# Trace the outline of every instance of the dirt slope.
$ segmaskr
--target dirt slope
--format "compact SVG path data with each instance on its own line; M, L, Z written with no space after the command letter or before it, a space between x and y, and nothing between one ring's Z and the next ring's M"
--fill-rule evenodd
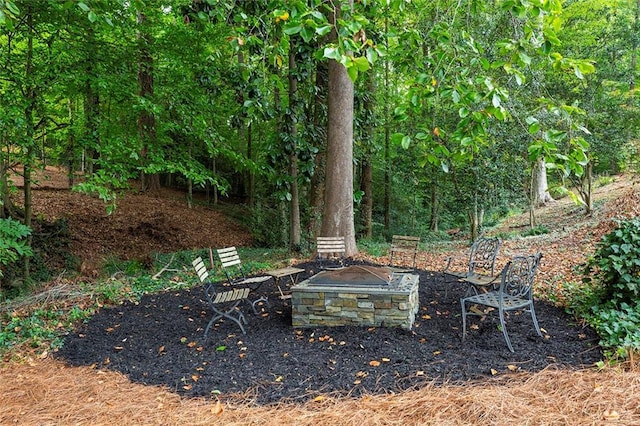
M219 211L201 204L188 208L184 193L166 188L157 194L130 193L118 200L116 212L107 216L105 204L98 198L68 190L68 179L64 171L53 167L48 167L37 175L33 198L34 217L51 222L58 220L66 221L70 243L68 249L81 260L83 273L89 276L95 275L101 262L110 257L128 260L133 259L147 261L151 253L167 253L181 250L207 247L242 246L250 245L252 240L250 232ZM19 187L22 182L19 177L14 177L15 182ZM15 201L23 202L19 193Z

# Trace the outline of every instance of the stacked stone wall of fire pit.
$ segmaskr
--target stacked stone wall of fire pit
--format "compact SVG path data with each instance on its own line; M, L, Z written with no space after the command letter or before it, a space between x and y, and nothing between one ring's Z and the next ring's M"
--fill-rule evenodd
M387 286L351 286L311 285L308 279L292 288L292 326L297 327L338 326L352 325L357 326L373 326L396 327L411 329L419 309L418 282L418 275L403 274Z

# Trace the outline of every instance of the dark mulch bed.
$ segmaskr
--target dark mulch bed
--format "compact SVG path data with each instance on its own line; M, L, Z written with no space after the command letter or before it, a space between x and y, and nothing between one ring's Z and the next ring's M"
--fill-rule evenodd
M417 388L429 382L455 382L487 378L497 374L510 374L514 371L538 371L551 365L567 368L590 366L603 358L592 329L577 325L563 310L543 302L535 302L536 311L545 339L536 336L529 314L510 315L506 324L516 353L511 353L506 346L496 315L470 318L472 326L465 341L461 340L460 297L464 289L452 286L445 300L443 283L437 273L418 271L420 278L420 311L412 331L394 328L346 327L295 329L291 326L291 308L280 300L273 285L263 286L262 291L271 293L271 307L264 314L256 316L245 311L248 322L247 334L243 335L237 326L228 321L211 330L207 340L203 340L203 330L210 316L202 297L201 287L144 296L139 302L101 309L90 321L68 336L57 355L73 365L91 365L124 373L134 382L164 386L186 396L209 396L220 393L223 397L238 393L261 404L275 403L284 400L308 400L321 394L334 393L357 396L369 393L390 393ZM315 263L299 265L308 271L299 278L303 279L318 271Z

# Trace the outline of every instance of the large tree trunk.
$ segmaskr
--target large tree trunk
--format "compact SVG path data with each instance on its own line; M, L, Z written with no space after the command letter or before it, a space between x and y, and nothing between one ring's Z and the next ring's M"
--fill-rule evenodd
M352 256L358 253L355 236L353 200L353 147L354 85L348 75L346 68L335 60L329 60L328 93L327 161L327 176L321 236L344 236L346 245L346 256ZM334 15L332 20L335 24L339 10L334 10Z

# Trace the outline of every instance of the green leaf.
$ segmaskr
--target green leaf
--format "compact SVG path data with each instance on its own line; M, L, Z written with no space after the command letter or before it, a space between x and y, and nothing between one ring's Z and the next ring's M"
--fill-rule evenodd
M406 135L402 138L401 145L404 149L408 149L410 145L411 141L411 138L408 136Z
M376 49L370 47L366 49L365 53L368 61L373 64L374 63L375 63L379 56L376 50Z
M314 35L314 31L311 29L307 27L304 27L300 33L303 39L306 43L308 43L312 40Z
M330 33L332 26L330 25L325 25L317 27L316 27L315 31L317 35L324 36Z
M293 35L301 32L303 28L302 24L298 22L290 22L284 25L283 32L288 35Z
M90 10L90 9L84 2L80 2L76 5L85 12L89 12Z
M354 58L353 62L360 72L366 71L370 69L370 64L366 57L358 57Z
M492 105L497 108L500 107L501 103L501 99L498 93L494 92L492 98Z
M342 57L341 56L337 48L333 47L326 47L324 50L323 56L326 58L331 59L338 60Z
M403 133L393 133L395 134L391 135L391 140L394 145L400 145L402 142L405 136Z
M356 66L352 64L350 64L352 65L347 67L347 73L354 84L357 79L358 75L358 70Z
M582 80L584 77L579 67L574 67L574 73L576 76L578 78Z
M518 52L518 56L521 62L526 65L530 65L531 63L531 58L524 52Z

